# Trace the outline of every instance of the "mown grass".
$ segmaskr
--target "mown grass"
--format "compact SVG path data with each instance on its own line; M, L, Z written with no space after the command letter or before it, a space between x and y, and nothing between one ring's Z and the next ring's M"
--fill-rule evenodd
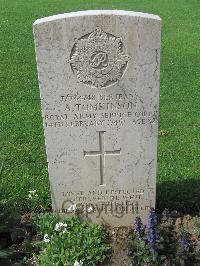
M161 17L163 22L162 35L161 78L160 109L160 119L159 126L160 130L158 156L158 177L157 202L159 208L185 208L191 211L197 210L200 205L200 111L199 103L200 97L200 78L199 71L200 53L199 49L200 29L200 5L199 0L113 0L109 1L97 0L75 0L0 0L0 81L0 99L1 129L0 134L1 144L0 159L4 164L3 174L0 181L0 187L4 194L4 202L12 198L24 210L28 211L50 207L50 198L47 169L39 96L32 30L32 24L38 18L60 13L78 10L95 9L119 9L139 11L157 14ZM27 200L28 191L36 189L39 196L34 202Z

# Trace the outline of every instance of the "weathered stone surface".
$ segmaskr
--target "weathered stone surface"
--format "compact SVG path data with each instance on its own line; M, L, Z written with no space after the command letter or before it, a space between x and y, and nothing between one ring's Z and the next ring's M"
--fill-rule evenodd
M75 204L85 217L95 222L106 223L115 226L125 226L132 225L134 217L139 215L144 219L148 208L155 206L157 137L159 96L159 68L160 46L160 32L161 22L158 16L140 13L123 11L102 11L84 11L54 16L37 20L34 24L34 32L44 128L53 206L54 211L62 213L72 213Z

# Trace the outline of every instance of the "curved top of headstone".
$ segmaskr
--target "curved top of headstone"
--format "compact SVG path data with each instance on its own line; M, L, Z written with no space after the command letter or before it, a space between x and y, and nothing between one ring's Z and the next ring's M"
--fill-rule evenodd
M118 10L88 10L86 11L82 11L72 12L61 14L51 16L42 18L35 21L33 25L36 25L45 23L53 21L67 18L84 16L101 15L112 15L129 16L145 18L157 20L161 20L161 18L157 15L150 14L146 13L130 11Z

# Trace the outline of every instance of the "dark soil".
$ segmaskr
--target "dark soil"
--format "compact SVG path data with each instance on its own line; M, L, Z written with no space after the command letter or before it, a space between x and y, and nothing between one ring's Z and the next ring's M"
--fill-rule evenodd
M106 230L108 234L109 240L112 250L112 253L111 260L107 263L103 265L108 266L130 266L131 264L131 262L129 260L127 252L126 243L125 241L129 235L132 228L130 227L118 227L120 228L107 227Z

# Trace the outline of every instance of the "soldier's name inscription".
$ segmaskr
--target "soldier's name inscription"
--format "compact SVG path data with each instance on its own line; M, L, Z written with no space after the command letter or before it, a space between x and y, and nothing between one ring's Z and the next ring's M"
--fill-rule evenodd
M70 94L65 95L61 95L57 101L60 107L60 113L55 113L53 112L44 114L45 126L48 127L76 127L81 126L85 127L90 126L113 126L124 125L126 118L131 118L131 123L138 125L150 123L156 123L158 118L158 112L155 105L151 110L146 110L140 109L140 111L137 110L137 103L138 99L136 95L130 94L126 95L121 93L111 94L96 94L81 95L77 93L72 95Z

